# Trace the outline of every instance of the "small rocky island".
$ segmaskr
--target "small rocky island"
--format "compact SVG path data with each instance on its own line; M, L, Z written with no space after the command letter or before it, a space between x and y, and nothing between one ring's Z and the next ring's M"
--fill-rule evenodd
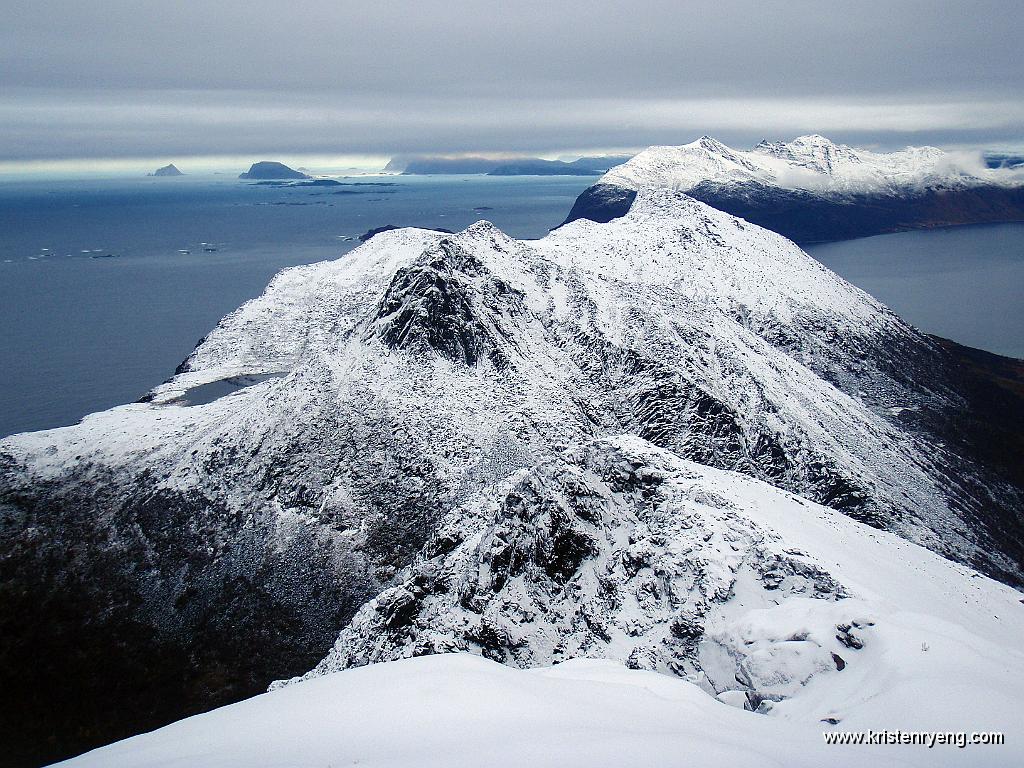
M156 170L148 175L155 177L170 177L183 176L184 174L172 163L171 163Z
M239 179L246 179L273 180L282 179L308 179L312 177L297 170L291 168L279 162L271 161L261 161L252 164L249 170L240 174Z

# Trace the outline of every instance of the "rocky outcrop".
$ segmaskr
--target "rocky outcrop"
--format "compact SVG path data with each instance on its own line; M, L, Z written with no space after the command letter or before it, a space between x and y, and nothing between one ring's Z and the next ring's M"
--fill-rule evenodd
M981 675L988 653L973 650L999 643L1009 656L1019 655L1011 626L1020 624L1016 593L894 537L858 525L829 510L744 477L684 461L633 435L596 441L513 475L499 490L483 493L447 516L414 563L399 575L398 583L362 607L324 660L303 678L275 683L274 688L361 666L442 653L472 653L521 669L545 668L576 658L603 659L689 681L724 703L780 718L831 723L871 720L905 723L922 717L901 704L883 716L895 677L920 692L922 684L957 689L966 674L975 688L1002 685L1003 660ZM954 717L959 707L955 694L929 708ZM945 639L951 626L959 649L953 652Z
M686 464L640 439L623 437L593 443L515 475L495 498L485 494L447 516L417 562L402 573L402 581L362 607L327 657L308 677L361 665L432 653L468 651L521 668L546 666L577 657L617 659L631 667L692 677L714 693L739 689L760 700L784 698L790 681L762 679L746 648L728 645L737 665L729 675L713 668L709 679L701 660L719 640L720 615L726 603L780 604L795 596L831 602L851 597L845 588L807 554L785 550L773 533L753 522L736 496L708 483L702 467ZM834 670L831 653L851 646L829 636L813 643L804 637L811 660L805 677L792 681L801 686L816 672Z

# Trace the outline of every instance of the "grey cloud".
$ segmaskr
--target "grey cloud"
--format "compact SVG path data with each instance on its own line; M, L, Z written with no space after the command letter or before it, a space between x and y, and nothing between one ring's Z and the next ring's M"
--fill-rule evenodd
M348 152L495 150L541 151L591 147L630 147L688 140L694 133L713 132L738 141L815 129L841 138L890 144L922 139L942 142L1013 141L1021 137L1024 71L1016 64L1024 7L1019 1L947 2L901 1L679 2L494 2L476 1L351 3L334 1L178 3L120 0L17 3L0 30L0 158L14 158L290 150Z

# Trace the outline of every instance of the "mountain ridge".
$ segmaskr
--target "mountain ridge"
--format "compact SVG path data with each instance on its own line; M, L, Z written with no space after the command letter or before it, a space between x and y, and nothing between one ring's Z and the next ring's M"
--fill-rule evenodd
M450 513L501 487L509 476L560 459L567 449L626 434L680 458L765 481L1016 584L1022 577L1021 490L975 448L958 419L975 411L950 354L863 292L839 278L784 238L674 191L644 189L625 216L607 224L577 221L537 241L517 241L484 221L453 235L411 228L384 232L339 259L282 271L262 294L223 318L169 380L142 401L91 415L75 426L0 440L0 615L5 691L29 703L7 737L13 746L44 732L91 734L96 744L262 690L273 679L302 674L323 658L360 607L393 587L440 535ZM93 707L69 713L83 721L59 722L39 690L88 693ZM571 532L548 567L560 579L589 545ZM224 381L241 383L230 395L190 405L196 389ZM46 664L30 663L46 647Z

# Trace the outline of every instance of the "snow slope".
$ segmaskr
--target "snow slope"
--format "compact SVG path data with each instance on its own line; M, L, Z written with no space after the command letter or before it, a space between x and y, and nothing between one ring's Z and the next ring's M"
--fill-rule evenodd
M630 671L612 663L576 661L548 670L521 672L469 655L446 655L377 665L302 683L103 748L60 765L111 768L194 768L290 768L294 766L365 765L375 768L457 768L545 766L618 767L630 765L716 767L749 763L767 766L859 765L860 759L853 747L825 746L815 728L783 727L711 700L693 686L650 673Z
M551 466L520 472L484 515L463 509L466 540L451 552L413 567L404 586L388 591L362 609L332 655L303 682L87 754L66 766L270 766L363 764L377 766L595 766L852 765L879 759L886 765L1018 765L1023 758L1017 704L1024 677L1024 609L1020 594L892 535L872 530L832 511L743 476L686 462L632 435L598 442ZM1003 746L826 746L822 730L869 731L1000 731L1008 738ZM354 644L379 648L390 642L394 661L339 672L342 654ZM685 680L635 668L659 654L699 668ZM429 652L442 636L449 647L536 669L520 672L465 653L401 658ZM557 545L569 530L594 539L594 551ZM419 595L411 608L394 600L398 591ZM500 557L500 547L516 548L521 559ZM458 524L441 527L450 539Z

